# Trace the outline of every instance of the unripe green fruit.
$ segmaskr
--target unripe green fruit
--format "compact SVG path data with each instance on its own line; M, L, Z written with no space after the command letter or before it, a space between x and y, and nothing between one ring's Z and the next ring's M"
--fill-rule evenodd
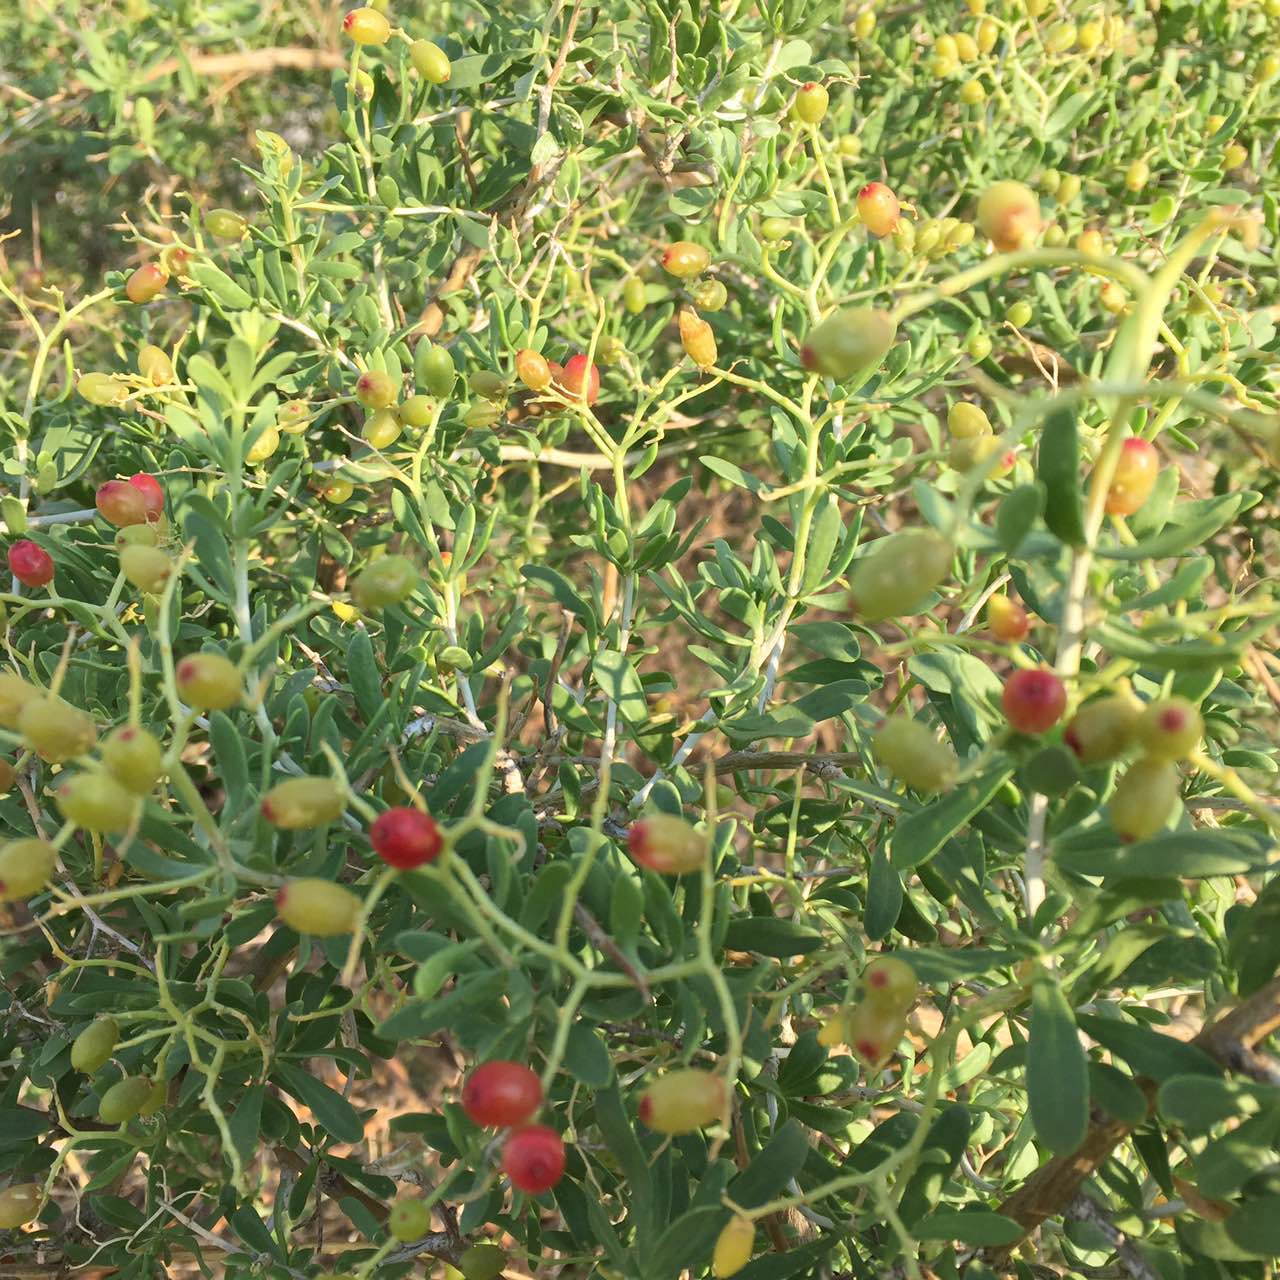
M1127 189L1136 193L1145 187L1150 177L1150 167L1144 159L1136 159L1128 166L1124 178L1124 183Z
M208 212L204 218L204 225L209 234L216 239L231 242L241 240L248 230L247 220L237 212L224 208L216 208Z
M1025 301L1019 301L1012 304L1007 310L1005 317L1008 323L1016 328L1022 328L1029 324L1033 317L1033 311L1031 305Z
M1229 171L1242 167L1248 159L1248 152L1244 146L1235 142L1231 142L1223 149L1222 160L1224 170Z
M1023 248L1031 242L1040 229L1040 212L1038 200L1033 192L1021 182L1000 181L988 188L979 200L976 218L978 225L999 251L1008 252Z
M856 561L851 576L852 604L861 622L874 622L919 612L936 588L950 572L954 551L950 542L933 529L918 528L901 531L878 540L869 553Z
M26 705L32 701L46 696L45 691L12 672L2 672L0 676L0 726L13 730L17 728L19 716Z
M55 797L61 811L67 820L89 831L101 833L116 833L126 830L133 820L137 807L136 797L112 777L104 773L83 773L67 777L56 790Z
M166 1104L168 1100L168 1092L167 1087L163 1079L157 1079L153 1083L147 1096L137 1114L141 1118L148 1118L159 1112Z
M287 434L300 434L304 433L312 417L311 409L305 401L295 399L282 404L277 412L276 426L278 431Z
M496 372L489 370L475 370L468 377L468 387L472 393L492 401L500 401L505 399L507 394L507 385L504 379Z
M994 432L986 413L978 406L968 402L960 401L951 405L948 411L947 426L952 435L959 439L969 439L981 436L989 436Z
M859 218L870 234L881 238L894 233L902 225L900 203L894 192L885 184L873 181L864 185L857 194L856 203Z
M298 878L286 882L276 895L277 913L282 921L297 932L320 937L334 936L351 932L359 917L362 902L355 894L333 882L317 878Z
M278 429L273 426L268 426L259 432L246 452L245 459L249 464L254 465L264 462L277 452L281 443L281 435Z
M660 874L671 875L685 874L701 869L708 859L710 850L706 836L698 831L681 817L663 813L655 813L633 823L628 834L628 850L637 863Z
M873 753L878 761L891 775L923 794L931 794L948 789L954 783L959 767L956 755L947 743L940 742L925 724L906 715L898 715L886 719L875 732L873 739Z
M144 593L155 594L160 593L173 571L174 563L166 553L155 547L135 543L119 548L120 569L127 581Z
M97 738L97 730L92 718L88 714L52 694L29 702L24 706L18 718L18 728L27 744L49 763L63 763L91 749Z
M868 371L880 363L893 344L896 334L896 325L887 312L870 308L855 308L836 312L810 331L800 356L805 367L843 382L856 374Z
M985 360L990 354L993 346L991 339L984 333L979 332L973 335L966 344L966 350L971 359L978 362Z
M396 1239L402 1242L409 1242L421 1239L431 1228L431 1211L421 1198L410 1196L401 1196L392 1206L387 1223L390 1234Z
M488 401L477 401L469 406L463 416L463 425L469 429L477 430L492 427L503 417L503 410L501 406Z
M136 725L124 725L110 733L101 746L100 755L104 766L113 777L134 793L145 794L151 791L163 770L163 751L160 743L150 732Z
M754 1244L755 1228L753 1220L735 1215L725 1226L718 1236L713 1249L712 1271L717 1280L725 1280L743 1269L751 1259Z
M367 46L377 46L386 44L390 37L391 27L387 18L374 7L362 7L348 11L343 20L343 30L357 44Z
M109 374L98 372L89 372L82 375L76 383L77 393L91 404L106 406L120 404L127 400L129 393L127 386Z
M668 1073L649 1085L641 1097L638 1112L640 1120L655 1131L671 1135L693 1132L715 1122L722 1116L726 1102L725 1082L721 1076L696 1069L680 1069Z
M136 546L155 548L161 539L161 530L158 522L149 522L144 524L130 525L118 530L115 535L114 544L119 554L125 547Z
M887 1061L896 1050L906 1030L905 1012L893 1007L880 1006L870 1001L863 1001L845 1014L845 1031L849 1046L860 1059L870 1067L877 1068Z
M506 1264L506 1256L503 1250L496 1245L485 1243L480 1243L471 1246L462 1253L456 1265L466 1280L493 1280L501 1274Z
M409 598L418 585L419 573L413 562L404 555L386 555L369 565L352 583L350 589L352 597L360 608L367 612L402 602Z
M966 105L973 106L979 105L986 100L986 91L981 81L975 78L964 82L960 87L959 92L960 101Z
M174 381L174 372L172 364L166 352L159 347L151 344L144 344L139 350L137 362L140 375L157 386L169 384Z
M96 1020L80 1032L73 1043L70 1057L73 1068L85 1074L93 1075L110 1059L119 1037L119 1025L113 1017L106 1016Z
M775 242L785 239L791 232L791 224L787 219L779 217L768 217L762 221L760 228L761 234L766 241Z
M227 710L238 703L242 695L241 675L236 665L223 655L209 651L191 655L179 661L175 670L177 690L181 700L196 710Z
M358 377L354 394L358 402L364 407L370 409L388 408L395 403L399 390L398 381L389 374L380 370L367 370Z
M796 119L807 124L817 124L825 117L829 103L829 93L823 85L813 82L808 82L801 87L796 96L792 110Z
M398 439L402 431L402 424L395 410L390 408L384 408L374 412L367 417L361 429L361 436L372 448L380 450L388 447Z
M1056 197L1060 205L1064 206L1073 202L1080 192L1082 183L1080 177L1076 174L1064 174L1061 179Z
M56 853L53 845L42 839L28 838L8 842L0 847L0 902L18 901L29 897L46 887L53 874L56 866Z
M113 1085L101 1096L99 1104L99 1118L108 1124L119 1124L127 1122L137 1116L151 1094L152 1082L145 1076L127 1077Z
M414 358L415 380L433 396L442 398L451 394L456 380L456 370L451 353L445 348L423 339L415 349Z
M1109 801L1108 808L1113 827L1125 842L1144 840L1156 835L1164 828L1180 803L1180 777L1174 765L1165 760L1143 759L1134 764L1119 782Z
M128 278L125 288L127 299L136 304L144 304L152 300L166 289L169 277L160 265L153 263L146 263L136 269Z
M440 47L432 42L420 39L413 42L410 47L410 57L416 71L430 83L437 85L447 83L451 76L451 61Z
M716 312L724 307L728 299L727 287L719 280L710 279L701 282L692 289L692 298L699 311Z
M1002 451L1001 442L993 436L980 436L975 438L953 440L949 450L949 461L952 467L961 472L966 472L985 466L987 478L999 478L1011 472L1016 457L1012 450L1006 450L998 462L990 464L989 459Z
M13 1230L31 1221L37 1216L43 1197L42 1189L37 1183L13 1184L0 1192L0 1230Z
M415 394L405 399L401 404L398 411L401 422L411 429L420 430L428 426L434 413L434 403L430 397L420 394Z
M1136 726L1136 736L1148 756L1154 760L1175 761L1187 759L1196 751L1203 735L1203 720L1197 707L1187 699L1177 696L1153 701L1143 710Z
M917 998L919 986L915 973L910 964L894 956L877 956L867 967L863 977L866 1003L882 1008L904 1013L909 1010Z
M852 33L857 40L864 41L869 39L875 29L877 19L874 10L864 9L857 14L852 25Z
M315 777L295 777L276 785L264 794L260 803L260 810L264 819L277 828L287 830L308 829L324 825L340 817L346 807L347 793L333 778Z
M646 292L644 283L639 277L629 276L623 287L623 300L626 310L632 314L640 314L644 310L646 303Z

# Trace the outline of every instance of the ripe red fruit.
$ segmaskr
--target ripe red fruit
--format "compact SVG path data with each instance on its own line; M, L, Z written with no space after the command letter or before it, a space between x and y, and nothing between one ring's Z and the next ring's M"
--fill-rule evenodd
M527 1065L507 1060L495 1060L476 1067L468 1076L462 1089L461 1102L466 1115L477 1125L496 1128L521 1126L535 1114L543 1102L543 1091L538 1077Z
M137 268L130 276L126 284L126 294L130 301L141 304L151 301L166 288L169 276L157 263L147 263Z
M8 562L11 573L24 586L35 588L47 585L54 577L54 562L48 553L31 540L23 539L13 544L8 551Z
M1127 516L1135 513L1145 504L1155 485L1159 469L1159 457L1154 445L1141 437L1129 437L1123 442L1122 451L1114 472L1106 499L1106 509L1109 514Z
M1002 700L1003 708L1010 725L1018 732L1026 734L1044 733L1057 723L1065 710L1067 698L1065 685L1055 672L1044 669L1015 671L1005 684Z
M116 527L124 527L144 523L148 517L148 501L142 490L129 481L111 480L99 486L95 495L95 504L98 511L108 523Z
M857 207L860 218L870 234L879 237L891 235L900 224L900 204L892 190L883 183L872 182L865 185L859 192L857 198Z
M589 362L584 354L579 353L570 357L558 377L559 385L566 396L573 398L583 398L585 388L585 397L587 405L593 405L598 397L600 385L600 377L598 368Z
M139 472L130 477L129 483L143 495L147 520L157 520L163 515L165 502L164 490L156 478L148 473Z
M709 846L705 836L680 817L661 813L655 813L634 823L628 833L628 851L638 864L661 874L680 875L699 870L706 862L709 855Z
M411 869L436 860L443 847L443 838L435 822L429 815L410 807L398 807L387 810L376 818L370 829L370 839L375 853L388 865L401 869Z
M530 1194L539 1194L553 1188L563 1176L565 1161L564 1145L558 1134L548 1127L537 1125L515 1131L507 1141L502 1152L502 1167L515 1187Z

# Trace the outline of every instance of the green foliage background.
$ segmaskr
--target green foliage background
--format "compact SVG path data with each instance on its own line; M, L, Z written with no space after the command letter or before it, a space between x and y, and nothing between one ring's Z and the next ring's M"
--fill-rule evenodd
M8 663L111 726L136 716L165 740L169 777L122 840L64 829L51 795L58 775L0 730L20 782L0 799L5 835L56 834L62 864L50 890L6 908L0 1001L0 1173L50 1192L38 1224L0 1236L0 1274L399 1276L458 1262L467 1244L499 1239L514 1275L701 1276L732 1205L757 1219L756 1256L742 1276L1067 1274L1262 1279L1280 1250L1275 752L1277 80L1265 76L1280 30L1274 3L990 9L997 42L972 63L936 68L936 40L980 21L951 3L887 10L859 37L856 10L801 0L403 5L392 21L450 53L449 84L422 83L400 39L354 57L333 5L176 0L83 6L21 0L0 10L0 187L7 195L0 400L7 519L55 555L54 593L6 592ZM1124 765L1078 770L1058 744L1008 734L999 695L1011 667L1056 664L1076 704L1126 678L1144 700L1175 692L1200 704L1208 730L1183 780L1184 810L1154 839L1123 846L1104 809ZM566 1180L537 1201L511 1191L456 1101L456 1068L503 1055L533 1063L570 1152ZM849 606L850 566L888 530L939 528L957 547L952 574L918 617L865 627ZM91 511L95 485L145 469L163 478L181 572L159 597L142 597L120 578L112 533ZM909 958L923 986L908 1034L884 1071L816 1038L880 949ZM424 430L371 450L351 394L361 368L413 377L428 340L448 349L460 375ZM923 251L925 219L971 218L978 194L1001 177L1032 183L1063 243L997 258L982 235L943 254ZM735 1081L729 1124L662 1143L634 1119L638 1091L658 1071L692 1062ZM803 370L805 332L835 306L895 309L899 340L879 370L840 386ZM869 735L889 708L911 709L961 756L960 784L935 799L903 790L873 759ZM708 315L720 357L704 374L682 356L674 315L687 293L657 265L668 242L705 244L729 305ZM715 850L705 875L664 881L626 857L627 823L654 808L703 822ZM275 919L274 890L298 874L344 881L367 905L355 940L301 938ZM394 877L369 852L368 821L415 791L450 834L439 864ZM257 814L260 793L296 772L333 777L352 794L345 820L316 832L276 833ZM513 380L516 350L610 355L597 406L534 402ZM176 697L174 657L225 649L246 675L245 706L196 719ZM1164 464L1154 497L1128 522L1103 518L1104 477L1126 431L1155 440ZM1005 478L949 467L946 408L958 398L982 403L1017 461ZM78 373L132 373L143 341L172 352L176 382L103 409L75 395ZM423 579L407 604L360 617L346 581L387 550L412 556ZM857 226L856 193L870 179L888 182L914 216L915 247ZM98 1097L133 1073L166 1083L160 1113L116 1127L97 1120ZM127 273L177 241L194 255L190 273L145 307L125 300ZM114 1060L90 1079L70 1068L71 1039L107 1009L125 1030ZM387 1237L384 1206L399 1193L424 1195L437 1213L432 1235L408 1246ZM982 624L993 591L1017 594L1037 619L1027 644L998 643ZM307 400L316 417L259 465L246 458L289 399ZM831 110L813 131L788 116L797 85L825 82ZM1097 50L1052 52L1062 23L1111 20ZM243 242L212 241L201 219L219 205L251 220ZM498 421L467 385L480 370L507 382ZM1101 259L1070 248L1086 226L1105 235ZM1124 315L1101 305L1106 279L1124 288ZM643 311L622 304L634 276L645 282Z

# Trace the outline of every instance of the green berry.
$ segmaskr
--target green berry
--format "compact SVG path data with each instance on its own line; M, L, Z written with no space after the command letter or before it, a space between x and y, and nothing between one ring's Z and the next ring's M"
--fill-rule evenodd
M7 842L0 847L0 902L23 900L38 892L48 884L56 868L56 853L52 844L42 839L26 838Z
M1180 777L1173 764L1165 760L1143 759L1132 765L1113 791L1108 807L1112 825L1121 838L1127 842L1149 839L1163 830L1180 803Z
M362 903L356 895L342 886L320 878L298 878L287 881L276 895L277 914L284 923L298 932L324 937L350 933L358 920Z
M893 344L896 334L896 325L887 312L869 308L857 308L836 312L811 330L801 351L801 358L805 367L842 382L879 364Z
M423 338L415 349L414 358L415 381L433 396L441 399L451 394L456 380L456 370L451 353L445 348Z
M12 1184L0 1192L0 1230L13 1230L33 1220L37 1215L43 1200L43 1189L36 1183Z
M366 612L373 611L405 601L415 590L419 581L419 573L412 560L402 555L387 555L375 561L359 574L351 584L350 592L357 605Z
M177 690L181 700L198 711L227 710L238 703L242 695L242 682L240 672L234 663L219 653L202 652L182 659L176 664L175 673Z
M96 1020L79 1033L72 1045L70 1058L73 1068L85 1074L92 1075L109 1061L119 1037L119 1025L112 1016L104 1016Z
M1154 701L1143 710L1137 722L1136 737L1150 759L1166 761L1177 761L1189 758L1199 746L1204 728L1202 717L1196 706L1187 699L1175 696Z
M26 703L18 718L18 727L27 745L37 752L48 763L61 763L73 759L91 749L97 739L97 729L91 716L54 695L49 695Z
M706 836L680 817L663 813L654 813L633 823L628 833L628 850L637 863L663 875L680 875L699 870L705 865L711 853Z
M129 790L137 794L146 794L150 792L163 771L163 752L160 742L147 730L135 725L130 724L116 728L104 741L99 752L104 766L112 776Z
M870 623L920 612L938 586L950 572L955 549L945 537L931 529L917 528L894 533L875 542L870 552L856 561L851 576L852 605L860 621Z
M898 715L886 719L875 732L873 739L873 753L878 762L893 776L922 794L931 794L948 789L954 782L959 766L955 753L947 743L941 742L925 724L906 715Z
M387 1223L390 1234L398 1241L409 1242L421 1239L431 1228L431 1211L423 1199L412 1196L400 1196L392 1206Z
M726 1102L725 1081L720 1075L694 1069L681 1069L669 1072L648 1086L641 1097L638 1110L639 1117L646 1126L660 1133L674 1135L692 1132L714 1123L722 1116Z
M126 580L146 594L159 594L173 572L174 563L168 555L156 547L134 543L126 545L119 550L120 569Z
M99 1103L99 1118L107 1123L115 1125L127 1122L137 1116L149 1098L152 1090L152 1083L147 1077L135 1076L125 1078L113 1085L102 1094Z
M318 777L294 777L278 784L265 793L260 802L260 812L265 820L279 829L288 830L309 829L325 825L337 819L345 810L347 797L345 789L332 778Z
M67 777L56 789L55 798L65 818L72 823L89 831L108 834L122 832L132 823L137 809L137 798L112 777L104 773L82 773Z
M442 85L449 81L452 71L450 59L439 46L430 41L420 39L413 42L410 47L410 57L416 71L431 84Z

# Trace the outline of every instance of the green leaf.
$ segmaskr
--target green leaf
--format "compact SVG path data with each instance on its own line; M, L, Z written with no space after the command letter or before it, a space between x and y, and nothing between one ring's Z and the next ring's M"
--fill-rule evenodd
M304 1103L312 1111L315 1122L325 1136L346 1143L356 1143L363 1139L364 1130L363 1123L355 1109L343 1096L304 1070L278 1058L272 1066L272 1076L285 1090Z
M1037 1134L1050 1149L1060 1154L1067 1154L1077 1149L1084 1140L1089 1120L1089 1088L1087 1062L1071 1007L1054 978L1044 974L1033 986L1027 1057L1027 1083L1031 1117Z
M669 1280L687 1270L694 1269L710 1255L718 1235L729 1217L729 1211L720 1205L706 1205L693 1208L670 1224L658 1240L651 1253L646 1250L641 1256L645 1275L655 1280Z
M892 865L883 844L878 844L872 855L869 866L866 904L863 919L863 928L868 939L875 941L887 936L898 919L903 902L904 888L900 874Z
M570 1030L564 1054L564 1065L579 1082L591 1088L601 1088L607 1085L614 1075L612 1061L607 1047L597 1032L584 1022L576 1022Z
M1190 879L1246 874L1266 864L1268 854L1246 837L1236 838L1223 832L1203 830L1173 831L1132 845L1108 848L1063 850L1054 856L1061 869L1077 874L1113 879L1129 879L1168 876Z
M249 768L244 745L245 737L223 711L215 711L210 714L209 738L217 764L219 776L226 790L228 803L232 812L238 811L249 788Z
M361 629L356 631L347 649L348 674L357 705L367 722L374 717L386 701L371 639L367 630Z
M1273 1258L1280 1255L1280 1194L1269 1194L1247 1202L1234 1212L1225 1222L1226 1231L1231 1240L1242 1248L1256 1255Z
M1005 496L997 508L995 524L997 538L1002 548L1011 555L1017 551L1040 517L1045 505L1045 490L1039 483L1020 486Z
M932 1214L916 1222L911 1232L919 1240L955 1241L977 1247L998 1247L1015 1243L1023 1234L1023 1228L1014 1220L994 1212L976 1210L972 1211L945 1211Z
M191 275L211 296L230 309L244 309L253 305L254 299L244 288L212 262L204 261L193 264L189 271Z
M1011 765L1005 764L996 766L920 809L899 819L892 835L891 857L894 866L901 870L911 869L932 858L947 841L977 813L986 807L1012 773Z
M1072 408L1062 408L1050 415L1044 424L1037 457L1037 477L1045 493L1045 521L1049 530L1070 546L1082 546L1085 541L1084 517L1081 487L1080 447L1076 415Z
M650 1241L653 1224L653 1175L644 1151L637 1140L634 1127L625 1110L617 1082L597 1091L594 1096L596 1122L612 1155L618 1162L628 1189L630 1211L635 1222L637 1245L644 1246Z
M809 1142L803 1127L796 1120L787 1120L777 1131L744 1171L730 1183L727 1193L732 1201L745 1209L751 1209L768 1202L779 1194L801 1170L810 1152Z
M730 950L749 951L781 959L809 953L824 945L826 941L822 934L788 919L773 917L737 917L730 922L725 934L725 946Z
M1157 1103L1160 1113L1170 1121L1193 1133L1203 1133L1219 1123L1260 1115L1276 1105L1277 1095L1275 1089L1241 1080L1227 1078L1213 1079L1198 1073L1189 1075L1175 1075L1164 1081L1157 1094Z
M1177 518L1159 533L1132 546L1099 546L1098 553L1101 557L1130 561L1174 557L1199 548L1221 529L1234 521L1236 516L1257 504L1261 499L1261 494L1247 489L1221 496L1182 503L1174 508L1173 516Z
M1194 1073L1217 1076L1221 1071L1212 1058L1195 1046L1156 1032L1145 1026L1111 1017L1083 1013L1076 1016L1080 1029L1129 1064L1135 1072L1160 1080L1182 1073Z

